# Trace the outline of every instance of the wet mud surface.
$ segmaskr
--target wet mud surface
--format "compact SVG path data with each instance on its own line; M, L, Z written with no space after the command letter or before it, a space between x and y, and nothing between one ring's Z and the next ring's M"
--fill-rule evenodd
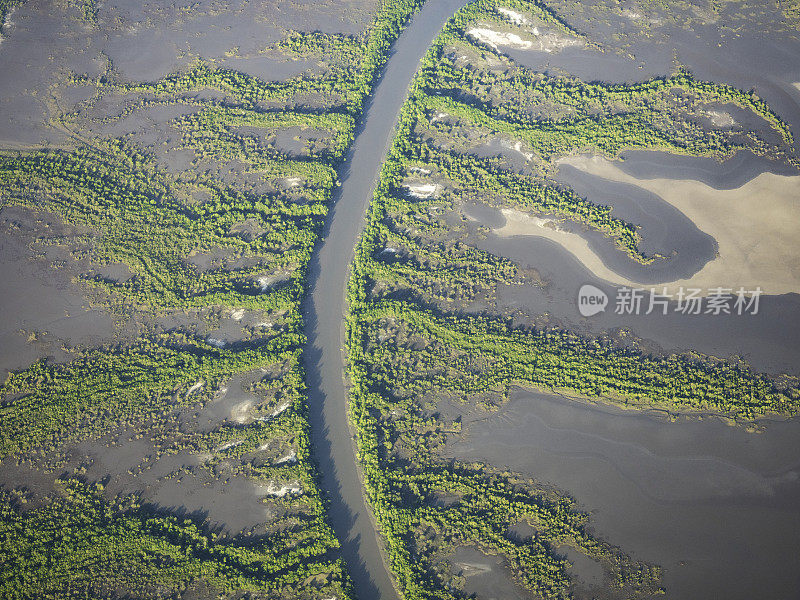
M619 288L594 277L581 263L558 244L546 239L532 237L519 240L494 238L490 236L481 246L536 269L546 285L503 286L498 292L498 307L511 311L519 311L529 319L545 315L549 325L560 325L594 335L620 329L630 330L635 336L650 341L656 351L674 352L692 349L718 357L741 356L755 369L777 374L783 372L797 375L800 363L800 350L797 343L798 336L797 319L793 318L800 310L800 295L761 296L759 314L727 315L687 315L676 312L674 302L665 315L658 309L646 315L648 300L644 299L642 313L637 315L615 314L615 300ZM580 286L589 283L606 292L612 305L607 310L590 318L583 318L578 311L577 297Z
M464 460L481 460L531 475L572 495L584 511L589 511L595 531L641 559L663 565L668 598L695 598L723 596L729 598L790 598L798 590L796 540L800 530L800 463L796 452L800 421L764 422L762 433L750 433L743 428L731 426L715 418L698 419L680 418L674 422L661 415L596 406L558 396L514 389L511 400L495 414L474 413L466 418L464 438L450 443L443 455Z
M464 434L449 441L443 456L463 460L475 460L527 474L570 494L589 515L595 532L638 558L664 566L666 598L794 598L800 589L796 541L800 531L800 421L762 422L755 433L714 418L672 418L657 412L626 411L517 388L496 414L470 410L464 414ZM502 237L491 232L507 223L500 211L484 205L463 206L474 245L534 270L543 283L500 287L496 307L521 322L563 327L592 336L604 334L621 341L639 338L639 347L656 354L694 350L720 357L742 356L755 370L800 375L800 294L762 296L758 315L686 315L674 313L674 303L667 314L618 315L613 308L618 287L594 276L578 259L555 241L532 235ZM594 3L557 3L570 24L604 46L605 52L592 47L570 48L551 53L509 48L505 53L521 65L591 81L630 83L672 73L682 64L697 78L755 90L797 134L800 129L800 101L797 33L776 25L783 19L764 4L742 8L760 16L747 26L732 16L741 6L731 2L713 22L682 24L650 22L647 36L643 34L637 5ZM613 272L646 285L690 277L716 256L718 242L670 204L642 188L590 175L567 165L560 165L554 178L594 202L613 207L612 215L640 226L642 251L667 257L646 267L633 261L602 236L573 228ZM625 151L614 164L633 178L695 180L717 190L734 190L763 173L797 175L797 169L743 152L723 161L655 152ZM577 290L586 282L603 290L612 301L607 311L588 318L579 316ZM762 126L723 105L734 127L753 130ZM583 583L591 590L592 566L583 564Z
M522 600L528 597L527 593L513 582L508 571L504 569L503 561L501 557L485 554L474 548L468 547L461 547L446 558L449 569L449 573L459 578L463 583L459 586L466 594L488 600Z
M645 289L640 314L616 314L615 300L621 286L598 278L572 254L557 242L533 235L502 237L493 233L475 238L477 246L536 270L545 285L502 286L498 291L498 307L502 310L519 311L531 318L546 316L548 322L596 335L624 328L651 343L654 349L672 352L693 349L719 357L742 356L755 369L773 373L800 374L800 330L797 326L800 309L800 294L761 295L757 314L680 314L674 297L665 314L659 305L648 315L650 287L661 293L660 284L691 276L715 257L718 248L714 238L702 231L684 214L656 195L637 186L608 180L581 171L569 165L560 165L556 178L592 201L611 206L613 215L640 226L641 248L647 254L660 254L665 257L647 265L635 262L599 233L573 228L576 235L582 236L610 270L623 278L630 278ZM722 163L709 159L650 152L627 152L623 160L613 162L627 173L642 179L678 177L699 180L719 190L735 188L763 172L794 174L794 168L764 160L744 152ZM606 311L588 318L581 317L577 304L578 289L588 283L602 289L611 301ZM485 206L469 206L468 213L477 221L472 224L474 232L480 224L495 230L506 221L498 210ZM720 282L719 285L734 287L736 282Z
M306 353L312 438L321 475L321 486L329 498L331 522L339 540L359 597L396 598L397 593L385 567L372 518L365 504L347 412L347 397L344 384L343 327L346 284L356 242L365 222L365 216L384 156L389 146L395 122L420 59L447 19L467 1L461 0L448 1L428 4L415 16L394 47L386 69L372 97L346 163L350 167L341 175L342 183L324 234L325 241L310 264L309 273L310 295L303 308L309 347Z

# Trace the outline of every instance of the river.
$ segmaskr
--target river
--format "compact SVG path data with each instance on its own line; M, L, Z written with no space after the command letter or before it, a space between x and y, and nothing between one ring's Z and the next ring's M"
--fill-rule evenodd
M308 277L310 292L303 306L308 346L305 354L312 442L321 477L321 487L329 502L330 523L342 546L342 554L354 584L356 596L364 600L398 598L386 564L373 519L367 507L356 461L354 441L347 414L347 398L344 380L344 330L345 292L356 243L365 224L366 212L403 103L420 61L444 24L468 0L429 0L415 16L394 45L383 74L366 106L363 118L340 176L341 180L321 243L311 260Z

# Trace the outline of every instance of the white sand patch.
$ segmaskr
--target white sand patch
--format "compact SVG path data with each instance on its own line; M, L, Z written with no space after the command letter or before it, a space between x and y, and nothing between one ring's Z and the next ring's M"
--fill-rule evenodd
M288 409L291 403L289 401L285 401L272 411L271 416L275 417L282 413Z
M554 231L564 233L558 226L558 221L550 217L536 217L514 209L506 208L502 208L501 212L506 220L506 224L502 227L495 230L495 233L503 237L510 235L516 235L520 227L537 229L546 228L550 231Z
M217 452L221 452L238 446L243 444L243 440L235 440L223 444L214 450Z
M224 340L218 338L210 337L206 340L208 344L218 348L222 348L226 346L227 342Z
M288 409L291 404L290 401L285 401L270 413L268 415L256 418L256 420L261 421L267 421L274 418Z
M262 276L258 278L257 277L256 281L260 287L260 290L263 292L268 290L271 285L277 281L277 276Z
M302 177L289 177L284 179L285 184L289 187L295 187L299 186L302 181Z
M709 110L704 113L715 127L726 128L730 128L737 124L737 122L732 115L724 111L714 110Z
M506 148L515 151L525 158L529 162L534 158L534 154L531 152L527 152L523 151L523 147L522 142L518 141L512 144L509 140L502 140L501 145Z
M185 398L187 398L199 390L203 387L205 382L203 380L199 380L199 381L192 385L187 391L185 395Z
M524 152L522 149L522 143L519 141L517 141L514 146L513 149L518 152L529 161L533 159L534 154L531 152Z
M559 161L591 174L615 181L636 185L657 195L681 211L703 231L715 238L719 247L719 255L691 278L666 282L671 291L683 286L705 290L718 287L753 290L759 287L767 294L800 293L800 246L796 242L800 224L800 176L784 176L764 172L737 189L719 191L696 180L638 179L625 173L611 161L601 157L574 156ZM593 258L587 254L572 252L595 273ZM616 282L625 281L618 276L609 277L607 273L596 272L600 277Z
M515 33L498 31L484 27L471 28L467 33L468 36L498 51L500 47L505 47L523 50L536 50L548 53L557 52L569 47L582 46L584 42L578 39L565 36L559 33L550 31L542 32L536 26L527 31L535 36L535 41L523 38Z
M525 40L518 35L510 32L501 32L486 28L472 28L467 33L468 36L478 41L487 45L495 50L499 50L499 47L508 47L525 50L533 48L533 42L529 40Z
M301 494L303 491L299 481L287 482L286 484L280 485L272 479L267 486L262 488L263 494L279 497L283 497L290 494L293 495Z
M409 190L409 194L413 197L420 199L430 198L438 192L439 186L435 184L425 183L410 183L403 186Z
M235 422L242 424L242 423L246 422L249 416L249 411L253 404L252 401L247 400L242 402L235 405L231 410L231 419Z
M413 166L409 168L409 172L413 174L430 175L432 171L421 167Z
M498 7L497 10L500 14L504 16L510 21L514 24L519 25L523 25L528 23L528 19L520 13L506 7Z
M547 53L558 52L566 48L583 46L584 42L578 39L567 37L554 32L543 33L539 33L538 29L534 27L532 32L537 36L536 45L536 49Z
M236 321L241 321L245 313L245 310L240 308L241 309L238 309L232 310L230 314L230 318Z
M635 21L640 19L644 16L640 12L630 9L626 9L621 12L622 16L630 20Z
M277 459L274 464L276 465L287 464L293 464L297 462L297 454L293 448L290 453Z
M521 236L535 236L549 239L559 244L581 262L595 275L605 280L632 286L636 285L636 283L622 277L607 267L596 253L590 247L586 239L575 233L568 232L560 229L556 220L551 218L539 218L514 209L506 208L500 210L507 222L502 227L492 230L495 234L502 237Z
M273 275L263 275L256 278L255 281L259 287L261 292L265 292L267 291L276 284L286 280L288 276L285 274L277 274Z

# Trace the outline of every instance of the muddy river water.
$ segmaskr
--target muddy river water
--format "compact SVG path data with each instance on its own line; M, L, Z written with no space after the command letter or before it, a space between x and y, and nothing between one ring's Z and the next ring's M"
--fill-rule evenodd
M785 600L800 596L800 421L769 422L756 434L712 418L668 420L661 414L624 411L519 389L499 412L465 418L465 435L448 443L446 455L465 460L480 460L532 476L571 495L590 516L595 532L637 559L663 565L668 599ZM347 159L324 238L309 267L310 293L303 308L309 345L306 355L312 440L331 520L359 599L398 599L363 492L348 419L343 357L345 292L354 247L409 84L421 58L446 20L468 0L428 0L400 37L370 101ZM509 286L498 291L500 308L536 316L546 313L552 322L593 335L625 326L664 352L692 348L719 356L742 355L758 370L800 375L800 295L793 293L764 297L760 314L748 319L643 315L625 319L610 311L585 321L577 313L574 295L581 284L591 282L611 296L615 290L552 240L529 236L503 238L490 234L479 246L539 270L549 286ZM636 58L575 48L557 54L511 52L512 58L535 69L568 72L588 80L635 81L674 70L673 55L701 78L756 89L800 136L800 43L747 33L722 43L711 24L696 35L678 30L671 37L676 53L645 40L630 49ZM70 279L29 261L29 249L3 240L0 268L9 316L0 330L0 377L33 361L41 348L56 355L60 338L93 345L114 336L110 315L83 309L84 298L70 291ZM52 75L54 50L38 40L71 36L57 56L75 72L99 73L102 69L83 38L102 33L71 33L44 0L31 0L18 9L16 34L3 41L7 71L15 77L0 78L0 113L0 138L10 147L63 139L37 123L46 121L45 104L20 90L45 90ZM645 250L675 256L656 272L629 262L604 239L589 240L615 272L653 282L692 275L715 257L717 242L677 210L641 188L606 180L564 165L557 179L595 201L614 205L614 215L641 224ZM207 512L212 523L225 523L233 533L265 518L259 492L245 480L225 487L193 475L180 487L171 479L148 498L163 508ZM619 168L637 178L694 179L720 190L738 188L761 172L797 173L743 153L725 162L629 151ZM143 26L114 32L106 49L124 76L136 80L155 79L182 66L174 62L172 48L188 44L173 27L163 36ZM515 584L491 578L489 572L503 561L462 548L452 560L479 599L524 597ZM244 11L202 37L221 52L231 44L218 32L230 30L237 39L278 39L279 32ZM85 449L97 459L97 476L125 471L152 450L143 443ZM255 401L231 381L229 391L199 414L200 426L210 425ZM249 59L228 57L226 66L261 69L254 74L280 79L305 69L305 62L280 66L257 55ZM145 479L146 483L198 460L181 456L160 464ZM49 332L33 348L19 332L40 329L42 322ZM4 208L0 224L25 225L20 216ZM485 213L483 222L501 227L502 217ZM28 27L27 20L40 12L44 24Z
M572 495L590 516L594 531L636 558L663 565L668 598L784 599L796 597L800 587L800 456L800 421L767 423L759 434L712 419L680 419L673 423L658 414L626 412L518 389L500 413L469 424L465 438L451 442L446 453L455 458L484 461L531 475ZM348 423L342 348L345 285L355 245L396 118L417 63L443 23L465 0L430 1L400 38L367 111L348 161L325 240L310 266L312 290L304 309L310 346L307 356L313 441L334 528L360 598L397 598L381 553L375 527L365 503L354 454L353 435ZM576 316L573 295L578 283L590 281L603 288L609 284L594 278L551 241L540 239L500 239L491 235L481 246L554 275L548 289L501 290L500 303L534 314L546 312L567 325L595 332L625 325L669 351L689 347L720 355L743 354L760 370L796 372L798 363L797 319L786 320L786 314L799 314L797 294L767 298L760 317L746 321L645 319L626 324L606 314L590 325ZM681 260L668 265L678 275L693 272L715 256L715 243L682 215L654 199L564 168L560 177L583 193L616 196L618 213L639 214L654 252L665 244L682 244ZM628 154L624 169L640 177L671 176L701 180L718 189L737 187L760 171L781 171L751 156L740 156L723 165L695 159L667 158L654 153ZM794 114L797 105L785 97L784 107ZM475 589L479 597L491 592Z
M312 260L309 270L310 294L303 308L309 345L306 355L312 437L321 474L321 485L330 500L330 520L340 542L358 597L364 599L398 597L383 560L372 518L366 506L355 460L353 439L347 416L347 402L344 382L343 323L345 304L345 288L356 242L365 222L365 214L376 183L376 179L409 85L423 55L448 18L465 4L467 0L438 0L426 4L407 27L395 45L384 73L366 109L365 117L346 161L349 166L341 176L342 184L337 195L323 243Z

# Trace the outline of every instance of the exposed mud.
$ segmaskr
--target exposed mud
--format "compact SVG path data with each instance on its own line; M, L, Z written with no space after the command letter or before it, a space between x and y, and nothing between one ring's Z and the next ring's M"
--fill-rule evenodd
M792 550L800 530L800 464L796 452L800 421L765 423L763 433L751 433L714 418L702 420L681 418L673 422L658 413L626 411L518 389L513 392L511 401L496 413L480 415L480 410L465 420L465 435L449 444L444 455L467 460L482 460L528 474L568 492L590 513L596 532L641 559L664 565L667 598L693 598L723 596L727 598L788 598L797 590L798 555ZM592 565L583 565L582 578L589 585L597 573Z
M456 584L465 594L470 595L482 600L522 600L529 597L525 590L515 583L503 565L503 559L497 556L487 555L472 547L460 547L451 555L446 558L450 575L456 577Z

